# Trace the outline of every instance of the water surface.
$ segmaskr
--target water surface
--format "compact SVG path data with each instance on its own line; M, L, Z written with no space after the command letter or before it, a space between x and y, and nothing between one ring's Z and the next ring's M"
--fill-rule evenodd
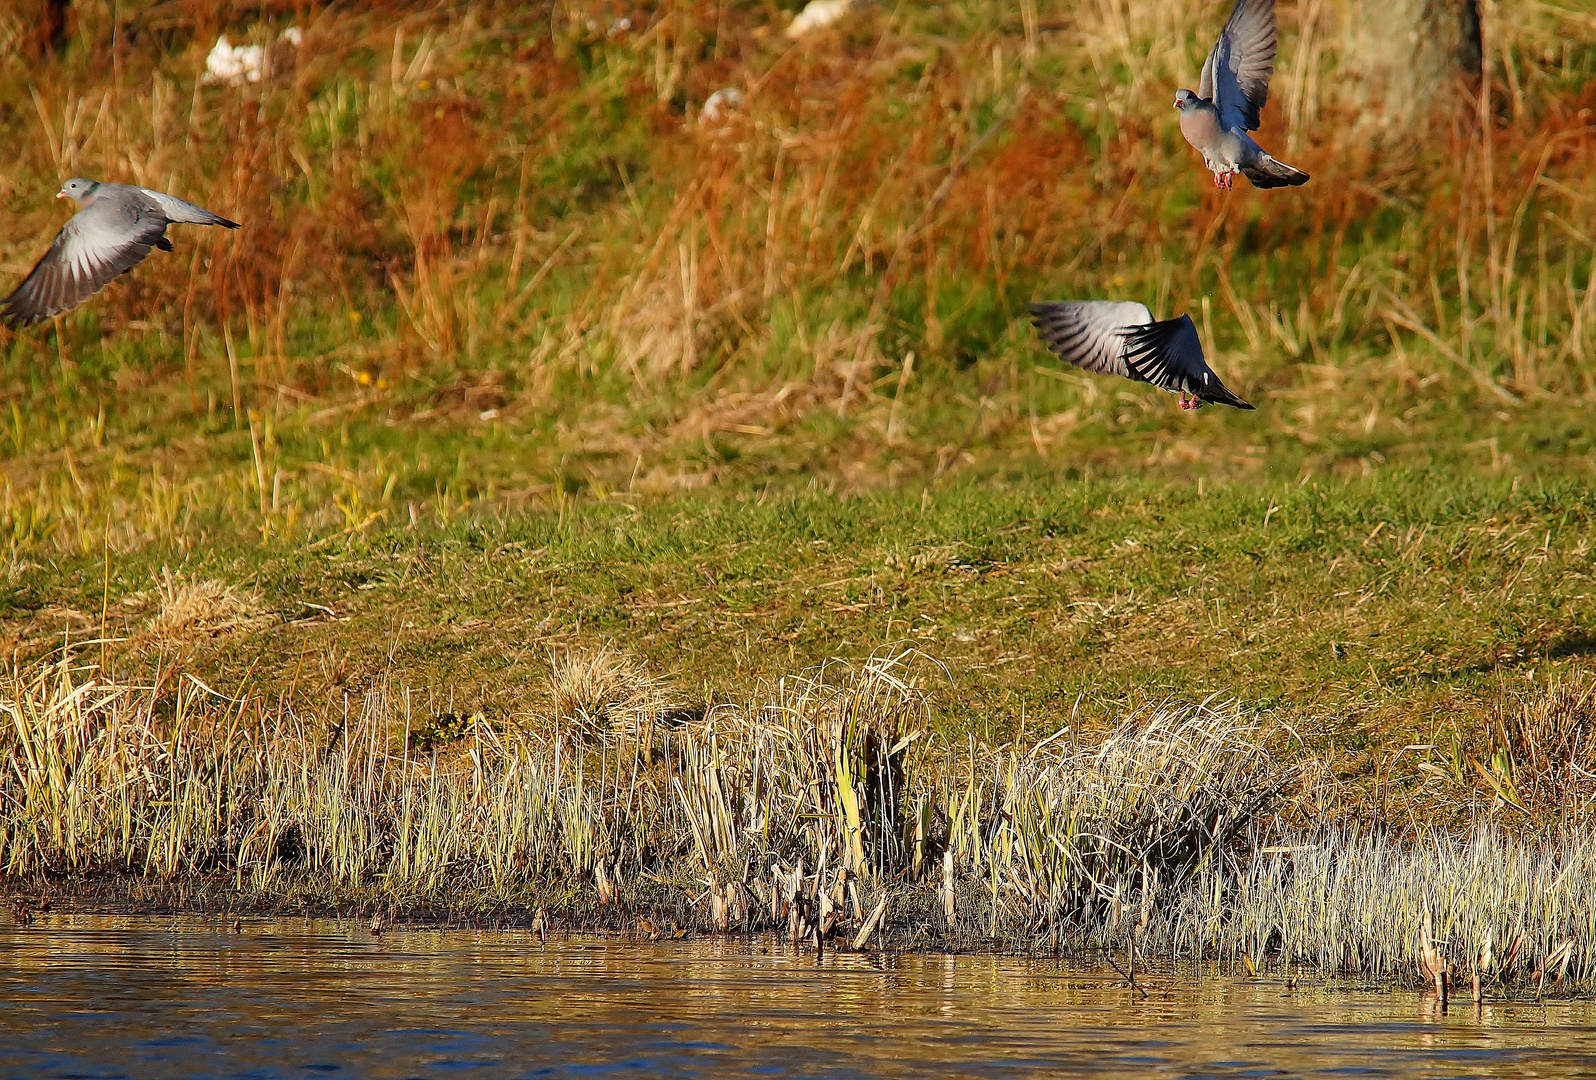
M1109 976L1013 958L920 956L892 958L794 956L767 938L669 944L551 939L545 947L522 932L398 931L377 943L359 924L246 920L240 934L218 921L51 916L29 928L0 927L0 1077L463 1077L754 1076L787 1077L1405 1077L1596 1076L1596 1011L1590 1004L1462 1006L1440 1016L1431 1001L1409 993L1285 986L1280 980L1239 980L1192 973L1154 978L1146 999Z

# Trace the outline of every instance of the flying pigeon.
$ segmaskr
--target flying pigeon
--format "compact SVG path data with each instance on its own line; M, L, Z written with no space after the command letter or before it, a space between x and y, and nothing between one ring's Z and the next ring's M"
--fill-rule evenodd
M1257 189L1302 185L1310 176L1271 157L1246 133L1258 129L1274 66L1277 35L1273 0L1236 0L1232 12L1202 70L1197 94L1180 88L1172 105L1180 112L1180 128L1187 142L1203 154L1205 164L1214 174L1216 187L1229 190L1234 175L1241 171Z
M1228 390L1206 363L1197 331L1189 315L1157 322L1142 303L1123 301L1063 301L1029 304L1029 310L1040 335L1047 346L1063 360L1091 372L1117 375L1180 394L1180 408L1191 410L1213 402L1247 410L1255 408Z
M75 178L67 181L57 196L75 199L80 209L59 232L51 246L13 293L0 303L0 318L13 327L29 326L76 307L120 275L138 265L154 247L170 252L174 247L164 233L170 223L196 223L238 229L239 224L167 194L135 186Z

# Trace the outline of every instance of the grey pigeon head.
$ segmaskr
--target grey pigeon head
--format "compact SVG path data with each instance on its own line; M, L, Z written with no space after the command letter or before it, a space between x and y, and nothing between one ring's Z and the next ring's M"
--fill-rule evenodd
M67 181L58 193L57 198L70 198L82 206L85 199L89 197L99 185L98 181L82 178L74 178Z
M1190 90L1182 88L1178 90L1173 103L1173 107L1183 112L1197 105L1200 101L1197 95Z

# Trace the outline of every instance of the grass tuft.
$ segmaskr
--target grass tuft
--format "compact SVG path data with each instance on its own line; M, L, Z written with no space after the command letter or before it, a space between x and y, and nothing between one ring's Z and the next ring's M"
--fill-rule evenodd
M165 568L156 586L157 609L147 623L147 633L165 644L176 644L195 637L214 635L223 631L247 626L258 613L258 601L227 583L213 579L194 582L181 582Z
M594 737L617 736L630 737L646 748L652 747L654 726L669 706L668 687L649 673L646 666L608 644L595 649L568 649L551 654L547 690L552 707L550 719L556 727L570 727Z

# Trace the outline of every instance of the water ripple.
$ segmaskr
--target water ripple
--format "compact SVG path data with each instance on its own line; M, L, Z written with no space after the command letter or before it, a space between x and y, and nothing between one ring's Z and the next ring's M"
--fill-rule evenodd
M0 929L0 1080L12 1077L302 1077L319 1074L387 1080L548 1077L1086 1077L1178 1078L1596 1076L1596 1010L1589 1005L1457 1007L1444 1017L1417 995L1287 988L1278 982L1175 975L1150 976L1146 1000L1103 973L1003 958L929 956L888 958L794 956L767 939L658 944L581 940L543 944L523 933L400 931L374 943L359 925L297 920L251 922L237 935L214 921L53 917L27 930Z

